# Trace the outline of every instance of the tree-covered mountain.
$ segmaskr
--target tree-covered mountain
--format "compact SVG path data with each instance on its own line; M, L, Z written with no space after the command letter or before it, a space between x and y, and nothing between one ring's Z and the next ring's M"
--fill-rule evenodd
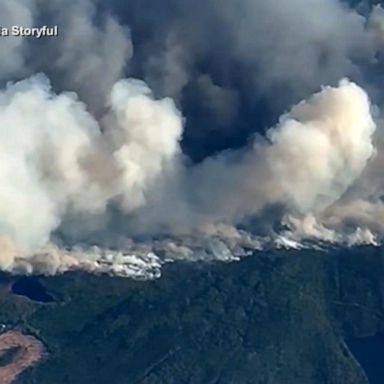
M38 336L46 345L50 355L41 364L25 373L19 382L26 384L89 384L107 383L178 384L182 383L199 384L312 384L368 383L363 370L349 351L346 342L349 338L373 335L383 330L384 324L383 290L384 256L380 248L363 247L354 249L325 252L307 251L275 251L259 253L235 263L192 264L178 263L168 265L160 279L153 281L138 281L77 273L40 279L46 290L56 297L55 303L37 303L9 292L9 279L5 278L1 292L0 321L21 328Z

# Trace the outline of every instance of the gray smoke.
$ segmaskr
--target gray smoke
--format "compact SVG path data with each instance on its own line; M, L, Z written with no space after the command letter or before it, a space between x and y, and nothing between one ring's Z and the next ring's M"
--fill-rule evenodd
M9 37L0 39L0 81L6 80L14 76L21 75L25 72L25 42L22 37L10 36ZM34 7L29 0L21 1L4 0L0 5L0 25L6 28L10 28L14 25L21 25L27 27L32 27L33 23Z

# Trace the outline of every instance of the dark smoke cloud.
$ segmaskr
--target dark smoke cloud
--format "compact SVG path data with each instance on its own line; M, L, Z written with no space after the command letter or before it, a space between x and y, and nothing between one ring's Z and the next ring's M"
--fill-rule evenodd
M133 67L135 75L144 77L157 94L173 96L180 100L181 108L188 118L184 137L184 149L193 158L198 160L217 151L233 146L242 146L254 131L264 132L286 108L317 90L324 84L336 84L343 75L358 79L361 75L356 62L369 59L372 49L365 27L366 19L339 1L305 1L297 0L289 2L277 1L225 1L211 0L204 2L204 6L198 7L194 1L177 1L167 0L162 2L148 1L112 2L110 7L131 27L135 48ZM226 122L232 129L222 130L223 121L227 116L210 116L206 112L206 105L201 105L202 91L197 85L201 76L209 76L213 85L236 92L239 96L238 110L239 118L232 122L230 115ZM146 17L136 17L144 13Z

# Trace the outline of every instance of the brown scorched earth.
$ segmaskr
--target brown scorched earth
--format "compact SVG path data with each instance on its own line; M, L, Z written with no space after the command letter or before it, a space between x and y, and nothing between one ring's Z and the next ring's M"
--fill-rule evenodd
M39 340L32 336L23 334L23 333L16 331L10 331L0 335L0 356L2 355L12 348L19 348L13 359L9 364L0 367L0 384L10 384L14 382L19 374L28 368L34 365L41 360L44 355L44 346Z

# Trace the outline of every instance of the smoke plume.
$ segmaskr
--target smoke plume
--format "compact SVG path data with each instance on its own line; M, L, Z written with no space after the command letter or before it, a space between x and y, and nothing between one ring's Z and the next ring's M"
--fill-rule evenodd
M60 33L56 39L36 39L9 36L0 38L0 269L17 273L39 273L52 274L77 268L141 278L158 277L163 263L175 260L234 260L267 246L290 247L321 246L328 243L350 245L365 243L380 244L384 233L383 177L384 145L380 72L384 69L384 11L379 4L363 12L336 0L310 1L209 0L204 7L197 7L189 0L139 3L135 0L102 2L87 0L74 2L31 0L14 0L0 4L0 24L25 26L58 25Z

